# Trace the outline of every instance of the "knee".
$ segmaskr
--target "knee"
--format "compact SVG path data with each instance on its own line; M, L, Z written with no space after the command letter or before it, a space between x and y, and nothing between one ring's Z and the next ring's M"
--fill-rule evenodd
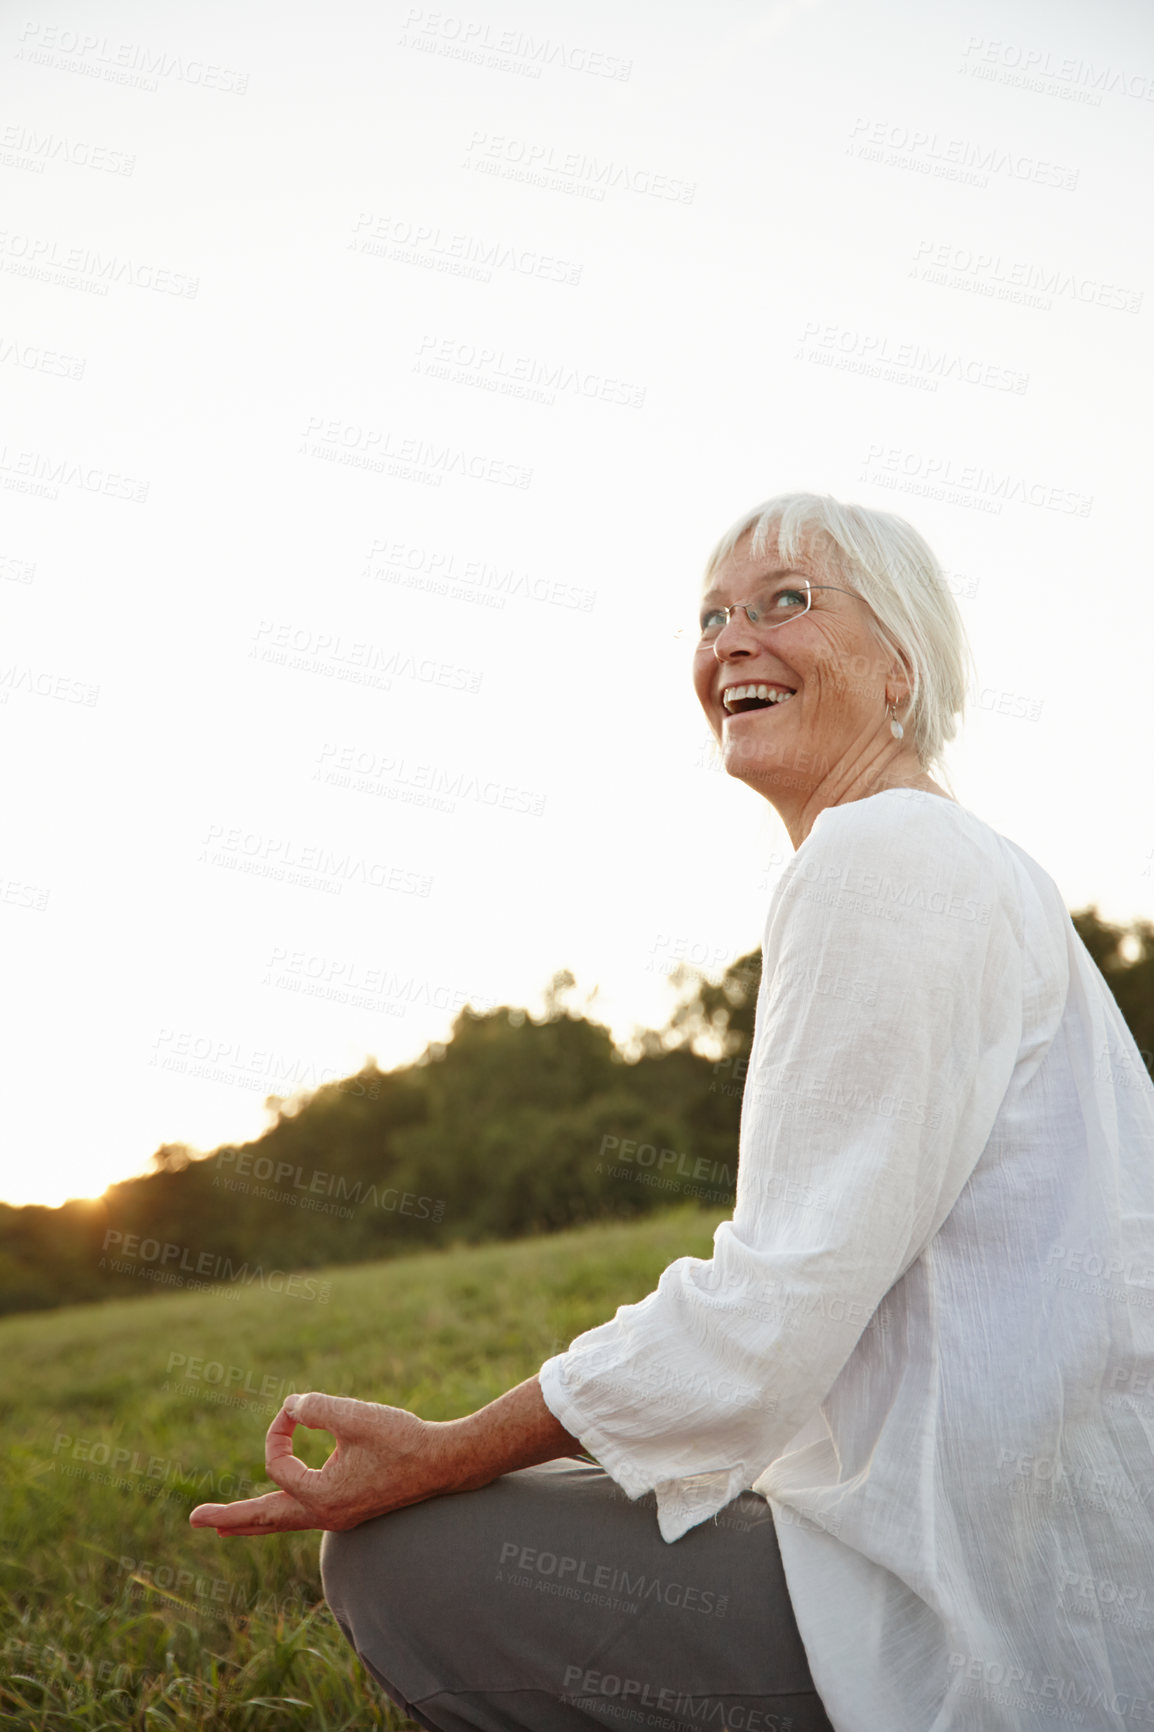
M355 1539L356 1529L345 1532L324 1532L319 1553L322 1587L326 1601L339 1622L347 1628L357 1572L356 1565L356 1546L350 1543Z
M384 1691L407 1715L413 1713L401 1688L392 1681L398 1673L398 1649L397 1602L389 1592L392 1573L374 1569L364 1526L344 1532L326 1532L321 1539L320 1564L323 1590L328 1607L347 1642Z
M413 1505L340 1532L325 1532L321 1542L320 1563L323 1592L331 1611L346 1628L354 1628L368 1616L403 1623L407 1603L426 1562L427 1505Z

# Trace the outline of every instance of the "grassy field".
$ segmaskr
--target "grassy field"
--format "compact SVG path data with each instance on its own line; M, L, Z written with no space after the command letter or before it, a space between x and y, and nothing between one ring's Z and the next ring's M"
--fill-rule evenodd
M662 1269L678 1255L709 1256L718 1214L687 1207L631 1225L588 1228L551 1237L322 1272L332 1285L327 1302L258 1290L158 1295L0 1321L0 1356L6 1389L3 1548L0 1558L0 1726L41 1729L128 1727L220 1729L408 1727L355 1661L319 1595L318 1533L229 1541L187 1528L187 1514L200 1501L225 1501L270 1489L263 1472L263 1434L284 1393L314 1388L402 1406L435 1420L471 1412L527 1376L573 1337L651 1289ZM330 1440L298 1430L297 1454L319 1466Z

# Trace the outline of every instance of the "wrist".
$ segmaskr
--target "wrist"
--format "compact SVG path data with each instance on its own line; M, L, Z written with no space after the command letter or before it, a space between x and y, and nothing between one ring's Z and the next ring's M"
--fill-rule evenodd
M536 1375L473 1414L448 1422L429 1422L430 1476L437 1481L440 1494L478 1489L499 1476L582 1450L579 1441L569 1435L545 1404Z
M490 1469L484 1444L484 1429L476 1423L487 1410L449 1421L427 1422L427 1442L431 1471L436 1487L434 1495L445 1495L477 1489L506 1470L500 1466Z

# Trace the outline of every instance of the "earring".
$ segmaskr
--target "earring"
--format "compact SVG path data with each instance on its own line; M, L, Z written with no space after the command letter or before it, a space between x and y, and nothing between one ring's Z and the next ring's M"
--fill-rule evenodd
M904 729L902 723L896 718L896 708L893 702L889 703L890 727L891 733L896 740L901 740L904 736Z

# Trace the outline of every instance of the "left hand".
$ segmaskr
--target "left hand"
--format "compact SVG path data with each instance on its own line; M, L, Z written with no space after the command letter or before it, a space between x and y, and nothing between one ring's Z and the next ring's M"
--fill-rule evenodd
M281 1490L228 1504L201 1504L189 1516L191 1526L215 1528L222 1537L246 1537L292 1530L346 1531L371 1518L438 1494L443 1488L440 1444L444 1429L402 1409L314 1392L289 1396L267 1432L265 1457L268 1476ZM297 1424L330 1432L336 1441L332 1452L320 1470L308 1468L293 1455L292 1437Z

